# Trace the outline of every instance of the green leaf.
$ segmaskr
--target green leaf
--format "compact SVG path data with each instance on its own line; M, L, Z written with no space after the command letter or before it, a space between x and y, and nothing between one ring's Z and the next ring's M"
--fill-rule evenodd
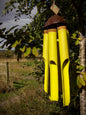
M81 38L80 37L76 38L80 41L81 41Z
M41 50L41 48L37 48L37 50Z
M84 66L80 65L76 67L78 68L77 69L81 70L80 71L84 69Z
M18 41L16 41L12 46L12 47L16 47L18 45Z
M85 82L83 78L80 78L80 82L82 86L85 86Z
M84 72L80 73L83 75L83 78L86 83L86 73Z
M14 47L15 47L21 43L21 39L20 41L15 40L17 41L11 46Z
M76 33L73 33L71 37L71 38L76 39Z
M83 78L79 78L81 77L79 75L77 78L77 84L80 89L82 86L85 86L85 82Z
M79 44L79 40L77 39L75 43L75 45L78 45Z
M80 74L80 71L76 71L76 73Z
M1 12L5 15L6 14L6 10L5 9Z
M34 40L34 37L31 35L28 36L33 40Z
M24 52L25 50L25 46L22 48L20 48L20 51Z
M76 64L80 64L80 59L78 59L76 60L75 61Z
M24 54L24 57L28 56L31 52L31 48L29 48L31 47L27 48Z
M31 39L27 42L30 43L34 40Z
M79 68L79 70L83 70L84 68L84 66L80 65Z
M32 51L33 55L38 56L38 52L36 47L33 47Z
M10 6L11 5L10 2L6 2L5 5Z
M77 80L77 84L80 89L81 87L80 86L79 77L78 75Z

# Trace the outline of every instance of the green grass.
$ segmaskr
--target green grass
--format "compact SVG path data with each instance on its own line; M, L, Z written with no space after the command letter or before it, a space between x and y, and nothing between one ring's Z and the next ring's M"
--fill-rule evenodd
M17 82L13 83L13 86L17 89L21 88L25 86L24 84L16 83Z
M34 64L34 60L28 60L28 62L24 61L26 62L20 62L19 65L24 66L32 66L33 68Z
M17 76L23 77L21 76L25 77L26 75L26 77L32 74L29 74L32 72L35 66L35 62L34 64L35 61L31 59L26 61L25 61L17 63L18 62L13 62L9 63L10 67L10 74L11 72L14 77L16 73L16 77Z
M49 100L43 91L43 84L41 84L35 80L29 80L28 83L28 85L19 89L19 90L13 92L7 93L4 95L4 98L2 98L3 96L3 95L1 96L0 94L0 96L2 99L3 101L1 101L3 104L4 99L6 102L6 105L2 106L0 106L0 115L4 113L7 115L24 115L22 114L27 115L51 115L49 114L53 112L52 111L56 109L56 103L54 103L52 104L50 100L49 102ZM17 99L17 101L15 97L19 98ZM8 101L6 101L6 98L7 98Z

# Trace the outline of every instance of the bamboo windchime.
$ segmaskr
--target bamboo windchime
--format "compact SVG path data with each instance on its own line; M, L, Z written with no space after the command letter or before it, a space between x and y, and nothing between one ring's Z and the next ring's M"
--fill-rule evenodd
M67 34L66 23L65 19L64 19L58 15L53 15L55 16L51 16L46 23L44 27L44 31L43 46L43 56L45 64L45 71L44 86L44 90L48 95L49 93L49 97L51 101L58 101L59 99L59 92L62 86L63 102L63 106L68 106L70 102L70 92L69 75L69 54L68 41Z

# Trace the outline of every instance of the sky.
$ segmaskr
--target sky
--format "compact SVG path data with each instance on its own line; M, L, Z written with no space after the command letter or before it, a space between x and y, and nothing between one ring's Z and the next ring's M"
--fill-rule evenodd
M5 28L9 29L13 26L16 25L20 25L18 27L20 28L21 27L25 24L28 23L28 25L31 21L32 20L28 18L24 15L22 15L19 21L15 21L14 17L15 15L15 10L14 10L8 14L7 14L3 16L2 17L3 13L2 15L2 10L3 10L5 6L5 2L8 2L10 0L0 0L0 22L4 22L3 23L0 27L0 28L7 27ZM37 10L37 9L35 6L34 9L32 11L31 15L34 16L36 14Z
M12 27L16 25L18 25L17 28L21 28L23 26L27 23L28 25L30 23L32 19L28 18L24 15L22 15L19 21L15 21L14 17L15 15L15 10L14 10L8 14L4 15L5 16L1 16L4 14L2 12L5 6L5 2L8 2L10 0L0 0L0 22L4 23L1 25L0 24L0 28L6 28L6 30L8 30ZM34 7L34 8L31 13L32 18L37 12L37 7ZM2 44L4 43L0 43L0 47ZM2 40L0 37L0 42ZM0 50L2 50L1 48Z

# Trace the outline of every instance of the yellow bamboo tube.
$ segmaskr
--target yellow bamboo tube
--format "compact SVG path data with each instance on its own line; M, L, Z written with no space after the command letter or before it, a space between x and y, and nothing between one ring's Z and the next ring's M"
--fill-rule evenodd
M49 58L48 53L48 34L47 30L44 30L44 34L43 43L43 56L45 64L45 71L44 84L44 90L47 94L48 92L49 88L48 90L49 84L49 61L48 56Z
M49 44L49 59L50 73L50 96L49 97L51 101L58 101L58 96L59 94L58 91L59 93L58 88L58 68L57 64L58 66L57 59L57 42L56 37L57 39L56 30L57 29L50 29L48 30Z
M59 45L60 58L61 64L61 69L62 83L63 98L63 106L68 106L70 102L70 92L69 77L69 53L68 49L69 51L68 44L67 33L66 26L60 26L59 28L58 26L58 31Z

